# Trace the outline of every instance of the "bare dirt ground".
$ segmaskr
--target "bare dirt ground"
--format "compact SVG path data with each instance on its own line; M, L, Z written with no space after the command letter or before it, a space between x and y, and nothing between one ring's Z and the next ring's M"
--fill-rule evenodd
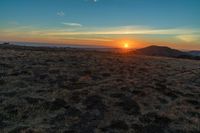
M17 132L28 133L58 132L65 133L200 133L200 61L169 58L140 56L126 53L112 53L89 51L71 49L65 50L45 50L6 48L0 47L0 132L19 133Z

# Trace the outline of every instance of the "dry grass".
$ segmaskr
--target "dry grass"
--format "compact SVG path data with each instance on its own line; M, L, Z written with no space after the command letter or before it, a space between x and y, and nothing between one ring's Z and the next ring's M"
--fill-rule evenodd
M124 53L110 53L70 49L66 50L43 50L6 48L0 49L0 132L34 132L38 133L43 132L89 133L95 132L100 133L104 132L111 133L125 133L158 133L167 132L171 133L180 132L200 132L200 68L200 62L189 60L142 56Z

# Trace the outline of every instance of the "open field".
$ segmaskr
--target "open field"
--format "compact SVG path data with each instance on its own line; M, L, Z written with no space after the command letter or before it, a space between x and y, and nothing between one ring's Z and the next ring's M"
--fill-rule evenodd
M33 132L40 133L46 132L51 133L57 132L70 133L114 133L196 133L200 131L200 61L159 57L142 56L125 53L115 53L91 51L87 51L79 49L52 50L48 49L25 49L12 47L8 48L0 47L0 132L9 132L14 133L16 132L29 133Z

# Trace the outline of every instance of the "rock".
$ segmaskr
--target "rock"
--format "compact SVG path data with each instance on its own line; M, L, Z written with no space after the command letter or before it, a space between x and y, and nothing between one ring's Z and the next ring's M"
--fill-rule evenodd
M103 73L102 76L105 77L110 77L112 75L109 73Z
M18 93L15 91L9 91L7 92L0 92L0 96L13 97Z
M67 108L67 109L65 113L65 115L72 117L79 116L81 115L81 111L78 109L74 107L71 107Z
M69 82L74 83L78 81L78 78L76 77L70 77L68 80Z
M18 81L14 83L15 86L20 88L24 88L27 87L27 83L23 81Z
M45 100L41 98L29 97L24 97L25 100L30 104L37 104L41 102L45 101Z
M166 96L170 97L171 100L174 100L178 98L177 94L176 94L173 92L169 92L165 94Z
M158 98L158 100L159 100L161 104L167 104L168 102L166 99L162 98Z
M135 133L168 133L168 127L163 127L159 125L153 124L148 124L144 126L142 125L136 124L131 125L131 128L134 129Z
M80 117L80 119L78 123L73 124L70 128L72 130L74 130L79 133L94 133L94 131L97 127L101 119L103 119L103 117L98 117L100 116L95 113L90 111L90 112L83 113Z
M119 120L115 120L113 121L112 121L110 126L109 127L114 129L127 130L129 129L129 127L126 123L125 121Z
M54 117L50 118L50 124L52 125L56 125L57 127L64 126L65 116L65 114L56 114Z
M5 112L6 112L12 115L17 115L18 113L18 109L16 105L8 104L10 105L8 105L4 108Z
M186 102L194 106L200 106L200 101L189 99L187 100L186 101Z
M150 125L145 126L142 128L138 130L135 131L138 133L165 133L165 131L166 129L160 126L152 124L148 124Z
M44 105L45 108L53 111L56 110L58 110L62 108L68 108L68 104L62 99L59 99L57 98L52 101L50 102L45 102Z
M111 96L109 97L117 98L121 98L125 96L123 93L113 93L109 95Z
M143 93L143 91L137 90L132 90L134 91L130 91L135 95L139 95Z
M133 129L136 131L142 131L140 130L144 127L142 125L138 124L132 124L131 127Z
M75 82L77 83L72 83L68 86L70 86L69 90L79 90L83 89L88 86L89 86L89 84L85 82Z
M3 121L0 120L0 129L2 129L8 126L8 124L7 124Z
M80 97L80 93L76 92L73 92L70 97L69 100L74 103L79 103L81 99Z
M26 126L20 126L16 127L9 132L10 133L20 133L25 131L28 127Z
M92 73L92 71L88 69L89 70L84 70L80 72L79 73L80 76L91 75Z
M48 78L50 76L47 74L43 74L39 75L39 78L42 80L44 80Z
M0 85L5 85L6 83L4 79L0 79Z
M199 118L200 120L200 112L196 111L197 112L193 111L189 111L187 112L188 116L196 118Z
M0 121L7 120L8 119L7 116L1 113L0 114Z
M120 106L127 114L132 115L136 115L140 114L140 107L139 106L135 101L128 97L125 97L121 98L119 103L117 103L117 106Z
M0 63L0 68L12 68L15 67L11 65L6 63Z
M67 130L62 133L78 133L74 130Z
M163 116L159 116L159 115L153 112L152 113L148 113L144 115L143 115L138 119L143 123L148 125L151 124L156 125L160 127L164 127L162 128L168 127L168 126L171 122L172 121L168 118Z
M93 96L88 96L83 102L84 105L86 105L87 109L92 110L93 109L97 109L102 111L105 110L105 106L102 100L102 99L103 98L98 95L91 95Z
M103 128L102 127L102 131L105 131L103 132L110 130L122 130L126 131L129 130L129 127L125 121L119 120L113 120L110 124L110 125Z

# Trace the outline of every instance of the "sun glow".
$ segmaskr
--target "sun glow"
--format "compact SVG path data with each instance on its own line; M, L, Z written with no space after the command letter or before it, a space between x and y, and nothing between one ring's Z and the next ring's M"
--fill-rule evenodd
M124 43L124 48L127 48L125 49L129 48L129 44L128 43Z

